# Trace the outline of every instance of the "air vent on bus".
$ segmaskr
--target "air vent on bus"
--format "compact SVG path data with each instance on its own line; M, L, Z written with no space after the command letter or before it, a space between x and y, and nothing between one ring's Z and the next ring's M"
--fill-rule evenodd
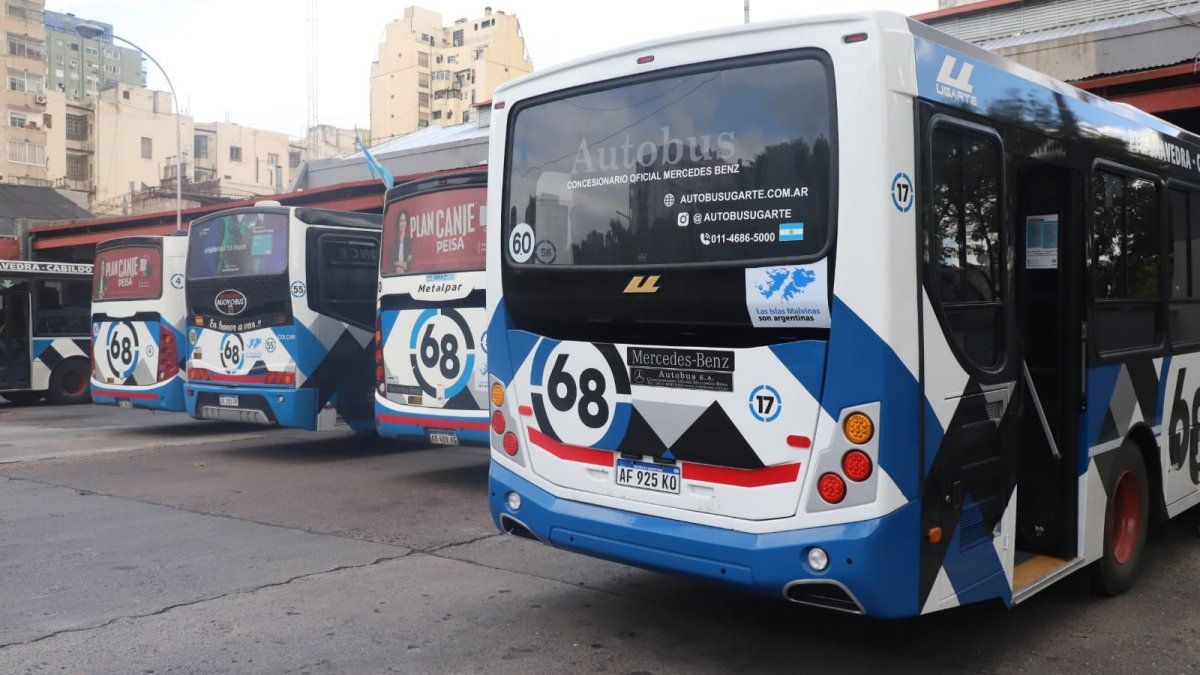
M792 582L785 587L784 594L787 599L796 603L856 614L862 614L863 610L861 606L849 591L839 583L813 580L800 580Z

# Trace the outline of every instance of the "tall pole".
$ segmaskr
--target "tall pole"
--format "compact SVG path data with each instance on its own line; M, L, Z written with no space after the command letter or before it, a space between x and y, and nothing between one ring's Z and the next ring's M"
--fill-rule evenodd
M182 185L184 164L182 155L181 132L181 119L179 101L174 87L168 74L158 61L151 54L128 39L111 34L111 38L125 43L142 53L160 70L166 80L172 96L175 116L176 130L176 232L183 232L182 221ZM103 27L89 23L81 22L75 26L76 32L85 37L94 37L105 33ZM103 71L100 76L102 82L104 77Z
M750 21L750 0L744 0L744 23L748 24Z

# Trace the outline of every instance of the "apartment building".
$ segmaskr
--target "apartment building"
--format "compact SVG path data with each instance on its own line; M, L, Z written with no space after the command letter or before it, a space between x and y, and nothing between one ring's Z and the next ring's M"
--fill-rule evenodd
M486 7L483 16L473 19L459 19L446 26L440 13L411 5L404 10L403 18L390 22L385 28L376 60L371 67L371 138L375 143L429 126L450 126L466 123L475 104L490 100L496 87L503 82L533 72L517 16Z
M219 180L224 190L257 194L282 193L290 182L293 169L290 160L292 144L287 134L244 126L230 122L196 123L194 132L195 182Z
M113 44L113 28L110 24L52 11L45 11L46 44L46 88L52 92L56 91L64 93L68 99L81 100L109 87L121 84L145 87L147 83L147 71L142 53L138 50ZM103 34L94 39L82 37L76 32L76 26L83 21L103 29Z
M45 86L46 66L45 62L46 40L43 0L4 0L4 10L0 17L0 31L4 36L7 45L0 53L0 65L5 73L5 83L0 92L0 148L4 162L0 168L0 181L33 185L50 185L47 174L47 128L62 122L46 112Z

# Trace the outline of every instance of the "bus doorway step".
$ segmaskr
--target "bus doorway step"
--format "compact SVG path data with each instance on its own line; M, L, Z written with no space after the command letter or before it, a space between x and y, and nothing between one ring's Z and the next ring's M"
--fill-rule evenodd
M1083 562L1083 558L1069 559L1017 551L1013 574L1013 602L1017 603L1029 597L1080 566Z

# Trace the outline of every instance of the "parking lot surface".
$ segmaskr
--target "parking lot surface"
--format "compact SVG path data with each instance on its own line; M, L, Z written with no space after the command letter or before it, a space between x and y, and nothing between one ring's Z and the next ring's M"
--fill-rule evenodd
M341 433L318 434L196 422L182 416L95 407L20 406L0 404L0 672L382 672L598 672L635 673L828 670L899 671L1193 672L1200 669L1200 516L1192 512L1154 530L1139 586L1120 598L1102 600L1090 595L1081 574L1010 610L992 603L905 621L872 620L774 602L703 583L578 556L495 532L486 506L487 451L479 448L433 448Z

